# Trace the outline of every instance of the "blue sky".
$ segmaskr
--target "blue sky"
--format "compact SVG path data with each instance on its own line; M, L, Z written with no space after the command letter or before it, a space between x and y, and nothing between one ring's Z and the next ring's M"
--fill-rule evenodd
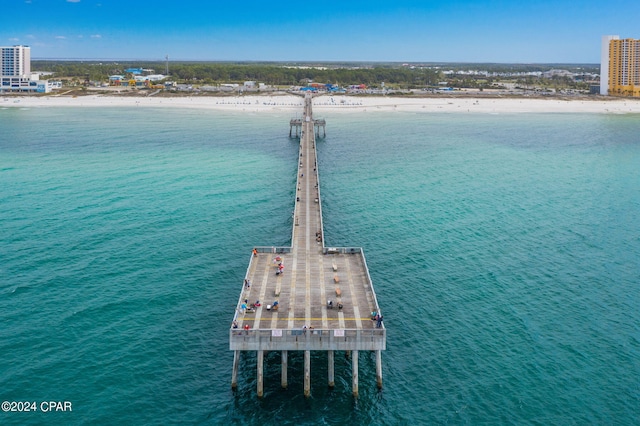
M336 61L467 62L540 63L598 63L600 59L600 39L603 34L615 34L623 37L640 38L640 0L449 0L343 1L327 0L322 2L245 0L241 2L210 0L155 1L141 0L0 0L5 9L0 15L0 45L26 44L32 47L32 58L107 59L138 59L161 60L166 55L175 60Z

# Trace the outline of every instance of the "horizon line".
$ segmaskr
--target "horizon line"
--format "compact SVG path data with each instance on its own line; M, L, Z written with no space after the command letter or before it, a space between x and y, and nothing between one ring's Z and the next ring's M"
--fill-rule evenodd
M311 63L315 64L358 63L365 63L374 64L381 63L404 64L486 64L509 65L579 65L600 66L600 63L590 62L508 62L486 61L411 61L379 60L279 60L247 59L243 60L239 59L232 60L226 59L169 59L169 63L186 62L236 63ZM60 57L56 58L32 57L32 61L116 61L122 61L167 62L166 58L158 58L154 59L144 58L66 58Z

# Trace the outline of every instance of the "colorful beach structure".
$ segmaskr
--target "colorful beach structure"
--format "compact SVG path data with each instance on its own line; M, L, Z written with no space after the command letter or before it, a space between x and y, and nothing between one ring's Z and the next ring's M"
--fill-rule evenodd
M304 396L311 395L311 351L327 352L328 387L335 387L335 352L344 352L351 360L352 393L358 397L358 361L360 351L374 351L375 357L377 387L382 388L382 367L381 352L386 349L386 331L362 247L327 247L325 243L322 219L321 196L316 151L316 132L319 122L323 127L326 122L313 120L311 92L305 95L303 119L299 119L299 161L291 243L291 247L255 247L252 252L229 334L230 350L234 351L232 375L232 389L237 387L239 362L243 352L255 351L257 355L257 396L262 397L264 393L264 357L266 351L278 351L281 358L281 387L288 388L288 355L294 351L304 352Z

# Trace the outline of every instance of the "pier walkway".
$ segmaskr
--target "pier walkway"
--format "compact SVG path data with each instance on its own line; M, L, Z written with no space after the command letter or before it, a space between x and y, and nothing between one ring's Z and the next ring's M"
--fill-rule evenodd
M326 351L328 360L328 386L334 387L334 351L345 351L351 355L353 395L358 396L358 350L376 350L376 375L378 387L382 386L381 351L386 349L386 332L383 322L372 320L372 312L381 315L362 249L358 247L327 247L324 243L320 189L316 152L316 136L314 129L320 122L324 131L325 120L313 120L311 94L305 96L303 118L298 121L301 127L299 156L291 247L256 247L249 264L230 331L230 349L234 351L234 361L232 375L232 387L236 387L239 358L242 351L257 351L257 396L263 396L263 363L264 351L281 351L282 366L281 385L287 388L287 351L304 351L304 395L310 396L310 351Z

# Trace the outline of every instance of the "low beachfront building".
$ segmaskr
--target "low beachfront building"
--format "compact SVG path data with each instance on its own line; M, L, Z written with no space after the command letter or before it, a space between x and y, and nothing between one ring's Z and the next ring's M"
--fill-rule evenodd
M123 75L111 75L113 76L109 76L109 84L113 86L121 86L125 78Z

